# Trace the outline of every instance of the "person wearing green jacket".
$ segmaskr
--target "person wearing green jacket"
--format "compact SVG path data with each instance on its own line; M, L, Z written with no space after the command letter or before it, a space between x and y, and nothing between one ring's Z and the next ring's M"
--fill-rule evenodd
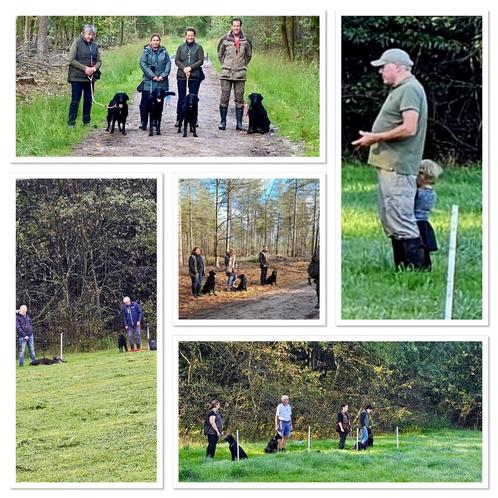
M142 95L140 105L140 110L141 122L140 129L147 130L146 104L153 90L157 88L162 88L169 92L169 83L168 78L171 68L171 62L169 54L166 48L161 45L161 36L157 33L153 33L150 39L150 43L145 46L140 59L140 66L143 72L142 89Z
M218 46L218 58L221 64L220 82L221 86L221 94L219 106L220 116L220 121L219 130L226 130L226 119L231 91L233 86L236 111L236 130L243 130L242 124L244 108L244 93L247 70L247 67L252 57L252 43L241 30L242 22L241 18L233 18L231 22L231 31L220 40Z
M80 36L74 40L70 48L69 55L68 81L71 85L71 102L69 107L68 122L68 127L74 127L77 117L80 100L83 94L83 113L82 120L84 125L89 124L91 119L92 95L94 82L100 78L100 74L101 60L98 46L95 42L96 34L96 30L94 26L90 25L85 25Z

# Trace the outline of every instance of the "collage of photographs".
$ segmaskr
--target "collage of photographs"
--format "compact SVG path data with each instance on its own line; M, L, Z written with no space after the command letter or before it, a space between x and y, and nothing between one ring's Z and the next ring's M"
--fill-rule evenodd
M265 4L208 6L196 0L181 10L151 5L64 5L40 6L30 0L6 16L8 43L8 129L3 153L6 245L4 302L15 315L15 344L3 363L2 476L5 496L62 493L120 496L124 492L214 497L223 493L297 495L345 490L353 495L418 492L441 494L492 492L492 329L490 194L490 11L478 1L471 13L452 9L398 14L398 9L344 11L314 0L299 11Z

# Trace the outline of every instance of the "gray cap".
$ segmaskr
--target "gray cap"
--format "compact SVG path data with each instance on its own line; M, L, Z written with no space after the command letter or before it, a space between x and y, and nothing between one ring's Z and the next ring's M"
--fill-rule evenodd
M407 52L401 49L395 48L386 50L382 55L380 59L371 61L371 66L382 66L388 63L392 63L412 67L414 63L410 58Z

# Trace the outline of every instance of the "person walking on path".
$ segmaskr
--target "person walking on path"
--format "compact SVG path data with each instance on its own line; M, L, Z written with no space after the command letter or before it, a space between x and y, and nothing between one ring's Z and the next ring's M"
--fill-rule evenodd
M261 252L260 251L258 259L261 271L260 280L260 284L264 286L265 285L266 285L267 274L270 263L270 256L268 250L268 246L264 245Z
M128 334L130 349L131 352L135 352L140 351L141 343L141 324L143 317L143 313L141 308L137 302L132 302L129 297L124 297L123 300L123 310L122 310L124 326ZM133 347L135 343L136 347Z
M36 361L36 356L34 348L34 338L32 322L26 305L21 305L18 311L16 311L16 327L18 338L19 364L20 368L24 366L24 355L26 344L28 347L31 361Z
M220 82L221 88L221 94L219 107L220 115L220 121L219 130L226 130L226 121L230 96L233 86L234 97L236 109L236 130L243 130L242 124L244 108L244 96L245 84L247 76L247 67L251 60L252 56L252 43L242 31L242 20L234 17L231 21L231 29L229 33L219 40L218 47L218 58L221 64Z
M370 147L368 163L377 168L379 216L385 233L391 238L395 265L418 269L423 266L424 254L420 233L415 219L413 205L416 192L416 179L424 148L428 117L427 98L423 87L412 73L413 62L405 51L398 48L385 50L380 59L371 62L372 66L377 67L385 85L391 89L373 125L371 132L360 131L360 138L351 143L357 147Z

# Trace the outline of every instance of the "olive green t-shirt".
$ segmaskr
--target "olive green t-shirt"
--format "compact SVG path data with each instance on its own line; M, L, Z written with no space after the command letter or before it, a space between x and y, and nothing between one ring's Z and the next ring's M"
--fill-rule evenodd
M371 146L368 160L369 164L380 168L395 171L399 174L410 175L417 175L423 154L427 124L427 101L425 92L422 86L414 76L410 75L396 86L392 87L372 127L372 132L377 133L391 130L403 123L403 111L414 110L419 113L417 131L415 135L402 140L388 141L381 141Z

